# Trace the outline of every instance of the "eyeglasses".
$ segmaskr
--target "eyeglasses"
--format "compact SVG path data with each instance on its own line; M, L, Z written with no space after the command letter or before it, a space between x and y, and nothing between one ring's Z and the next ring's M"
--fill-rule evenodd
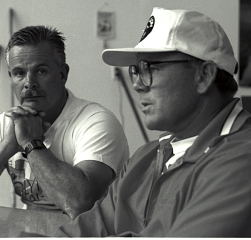
M171 63L177 63L190 62L195 60L189 59L184 59L182 60L176 60L162 61L150 62L143 60L139 61L138 65L130 65L129 68L129 74L132 84L139 83L148 88L151 87L152 83L152 73L151 66L152 64Z

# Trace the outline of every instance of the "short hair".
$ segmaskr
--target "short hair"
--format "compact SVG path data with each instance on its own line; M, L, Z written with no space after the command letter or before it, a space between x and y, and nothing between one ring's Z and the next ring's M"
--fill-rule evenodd
M21 29L13 34L10 39L6 48L5 54L7 63L9 64L9 52L11 48L15 46L32 45L36 45L42 42L47 42L52 45L60 56L61 59L64 64L66 60L65 51L65 43L64 45L65 38L62 33L55 28L39 25L41 26L28 26Z
M232 75L224 70L218 68L215 80L215 83L218 89L222 94L230 96L234 96L238 89L238 85L236 81Z

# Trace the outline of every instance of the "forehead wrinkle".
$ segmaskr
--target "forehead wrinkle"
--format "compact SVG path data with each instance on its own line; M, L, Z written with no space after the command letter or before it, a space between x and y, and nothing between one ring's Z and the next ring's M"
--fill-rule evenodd
M23 57L33 57L35 56L38 57L36 56L41 57L48 57L52 55L49 54L41 53L41 51L23 51L22 49L22 51L11 53L13 52L10 52L9 57L11 59L13 59Z
M8 64L9 65L12 61L13 60L20 58L21 60L28 61L34 61L33 57L38 58L40 58L35 60L42 60L41 62L45 63L46 64L48 62L49 58L50 60L53 56L56 63L57 61L57 64L61 64L61 59L59 55L55 49L51 48L51 46L47 45L48 47L45 46L45 50L43 46L41 47L43 48L39 48L39 45L22 45L20 46L14 46L7 52L6 56L6 60Z
M16 68L34 68L40 66L48 66L46 59L45 60L41 59L36 60L36 61L24 59L20 58L20 54L19 56L10 57L9 60L9 67Z

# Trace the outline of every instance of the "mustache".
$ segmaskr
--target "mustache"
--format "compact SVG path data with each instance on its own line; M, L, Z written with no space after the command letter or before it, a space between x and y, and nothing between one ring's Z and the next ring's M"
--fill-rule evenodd
M43 92L35 90L28 89L30 90L26 90L22 92L21 93L20 97L23 98L33 97L44 96Z

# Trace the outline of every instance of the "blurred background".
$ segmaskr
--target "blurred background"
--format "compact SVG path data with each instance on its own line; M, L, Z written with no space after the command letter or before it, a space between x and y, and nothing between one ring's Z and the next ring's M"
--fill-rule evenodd
M179 8L197 10L206 14L220 23L228 35L235 51L236 57L239 57L239 26L240 4L239 0L125 0L28 0L0 0L0 106L0 112L9 108L17 102L12 96L10 83L4 56L4 49L12 32L28 25L46 25L55 27L63 33L66 38L66 56L70 71L67 86L76 96L100 103L111 110L115 114L122 124L128 140L131 154L146 141L146 135L149 140L157 138L160 132L145 130L145 137L143 134L136 119L133 109L123 87L121 80L128 80L127 68L122 70L122 79L115 77L113 68L104 64L101 58L101 52L106 48L129 47L135 46L140 39L153 7L162 7L172 9ZM19 207L19 201L13 196L11 183L9 178L5 172L0 178L0 206ZM245 86L240 88L238 95L251 95L249 88ZM136 99L130 85L128 86L132 98ZM139 111L139 120L142 116Z

